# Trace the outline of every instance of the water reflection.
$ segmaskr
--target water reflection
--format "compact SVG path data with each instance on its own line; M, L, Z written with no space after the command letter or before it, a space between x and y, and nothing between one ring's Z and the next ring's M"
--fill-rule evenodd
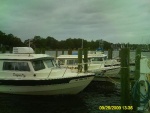
M44 96L34 96L16 95L9 95L1 94L0 97L0 113L87 113L87 109L84 102L83 101L79 96Z

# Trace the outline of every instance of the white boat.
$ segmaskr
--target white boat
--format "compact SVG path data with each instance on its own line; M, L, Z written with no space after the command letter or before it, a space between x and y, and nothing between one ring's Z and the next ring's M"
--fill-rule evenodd
M31 95L51 95L72 94L76 94L83 90L92 80L94 77L94 73L82 73L72 72L71 69L57 67L55 64L54 58L48 55L44 54L34 54L34 52L32 48L28 47L16 47L14 48L13 49L13 54L1 54L0 57L0 93L18 94Z
M58 60L57 64L61 65L59 66L62 67L66 68L66 67L71 69L72 71L77 72L78 72L78 55L61 55L57 57L57 62ZM88 62L88 71L98 74L101 74L102 70L100 70L100 69L103 64L90 64L90 62ZM83 66L84 68L84 63L80 64L82 65L82 70L84 73L84 69ZM85 57L83 56L82 56L83 58Z
M116 61L118 60L107 60L107 55L103 54L95 54L95 53L93 54L89 53L88 56L88 70L89 72L93 72L97 75L94 76L99 76L103 77L101 76L105 77L109 75L110 76L118 74L120 70L120 63ZM70 68L74 71L77 71L78 59L78 55L61 55L57 57L58 60L61 67L66 67ZM83 62L82 67L83 67L84 67L84 63ZM81 57L84 59L84 56ZM84 71L83 68L82 68L82 71Z
M107 59L107 55L100 51L96 51L93 53L89 52L88 57L90 60L91 64L103 64L101 67L102 73L101 74L105 76L103 77L107 76L109 76L113 77L117 75L119 73L120 69L120 62L119 62L115 59Z

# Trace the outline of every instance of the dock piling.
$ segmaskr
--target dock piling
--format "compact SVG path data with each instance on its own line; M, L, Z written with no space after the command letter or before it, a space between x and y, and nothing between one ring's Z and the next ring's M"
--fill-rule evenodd
M58 55L58 50L56 48L56 55L55 55L57 59Z
M109 49L108 52L108 59L112 59L112 55L113 53L112 49Z
M82 49L80 47L78 50L78 72L81 72L82 70Z
M129 48L122 48L120 53L121 59L121 106L130 106L130 84L129 77L130 79L129 74L129 57L130 55ZM128 113L131 111L122 109L121 112L122 113Z
M68 51L68 55L72 55L72 49L69 49Z
M62 50L62 55L64 55L64 50Z
M85 73L88 69L88 65L87 62L88 64L87 53L88 53L87 49L84 49L84 71Z

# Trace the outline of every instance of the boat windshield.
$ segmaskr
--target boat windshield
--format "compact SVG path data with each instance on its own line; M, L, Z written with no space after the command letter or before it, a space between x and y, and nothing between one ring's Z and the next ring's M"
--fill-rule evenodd
M103 57L95 57L90 59L93 61L103 61Z
M46 68L45 67L45 66L42 60L34 60L36 61L32 61L32 64L35 71L41 70Z
M77 65L78 64L78 60L72 59L74 60L70 59L72 60L67 60L67 65Z
M44 60L44 61L46 64L48 68L54 67L55 66L54 61L55 60L49 59L48 60Z

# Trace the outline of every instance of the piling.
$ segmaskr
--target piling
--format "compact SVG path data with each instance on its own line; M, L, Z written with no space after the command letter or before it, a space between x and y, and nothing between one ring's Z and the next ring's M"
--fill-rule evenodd
M140 77L140 66L141 52L141 48L138 47L136 50L135 59L135 77L134 75L135 80L138 80Z
M57 59L58 55L58 50L56 48L56 54L55 56Z
M64 55L64 50L62 50L62 55Z
M112 59L112 53L113 53L111 48L110 50L109 48L108 53L108 59Z
M88 61L88 57L87 59L88 55L88 51L85 47L84 52L84 71L85 73L88 69L88 63L87 65Z
M42 48L41 51L42 54L45 54L45 48Z
M72 49L69 49L68 51L68 55L72 55Z
M81 72L82 70L82 49L80 47L78 50L78 72Z
M121 58L121 50L119 50L119 58Z
M135 57L135 68L134 81L132 81L132 88L134 86L135 82L139 80L140 76L140 65L141 53L141 49L139 46L136 50ZM137 112L137 107L141 106L140 105L140 96L139 95L135 95L136 102L133 98L132 100L132 104L134 107L133 106L135 112L136 110ZM137 93L138 92L140 91L140 87L138 86L137 85L137 91L138 89Z
M130 79L129 72L129 59L130 53L129 48L122 48L120 53L121 59L121 106L130 106L130 84L129 77ZM122 109L121 112L122 113L128 113L131 111Z

